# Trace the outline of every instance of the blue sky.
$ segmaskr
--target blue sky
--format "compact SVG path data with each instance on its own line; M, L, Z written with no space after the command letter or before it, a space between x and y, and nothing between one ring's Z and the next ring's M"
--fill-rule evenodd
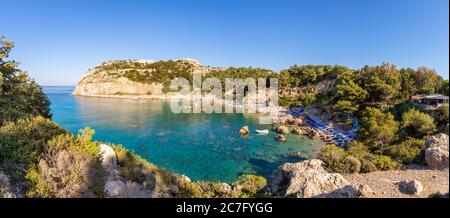
M239 1L226 0L144 1L82 0L50 1L0 0L2 15L0 34L15 42L16 46L10 57L22 62L21 67L42 85L74 85L89 68L105 60L122 59L168 59L184 57L197 58L203 65L218 66L246 66L263 67L278 71L294 64L338 64L356 68L388 62L401 67L409 66L414 68L425 65L434 68L445 78L449 78L449 0L348 0L270 1L243 0Z

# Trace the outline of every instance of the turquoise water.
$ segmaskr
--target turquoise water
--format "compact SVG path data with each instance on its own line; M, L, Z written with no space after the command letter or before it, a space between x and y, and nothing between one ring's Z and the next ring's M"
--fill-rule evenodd
M160 167L185 175L194 180L201 180L231 182L237 179L242 173L251 173L265 176L270 179L274 171L281 163L299 161L299 157L292 157L288 154L294 151L300 151L306 158L317 151L319 145L304 136L288 135L288 141L283 143L273 140L278 135L272 132L267 135L258 135L254 133L254 129L271 129L271 125L259 125L258 120L258 115L228 114L173 114L167 102L152 100L139 101L127 99L75 97L70 94L75 87L43 87L50 100L54 121L73 133L86 126L93 128L96 132L94 137L96 140L120 144ZM235 132L245 125L249 126L251 134L244 137Z

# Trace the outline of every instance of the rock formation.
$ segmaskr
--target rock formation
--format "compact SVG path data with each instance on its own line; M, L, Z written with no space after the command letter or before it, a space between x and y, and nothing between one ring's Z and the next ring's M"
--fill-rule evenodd
M283 126L279 126L276 128L276 132L282 134L288 134L289 132L289 131L288 127L281 125Z
M413 181L403 181L399 182L399 187L401 192L412 195L418 195L423 191L423 187L421 183L420 182L416 180L411 180Z
M427 164L427 165L434 169L442 169L449 168L449 139L448 135L442 133L429 137L426 142L425 157Z
M249 134L249 127L247 126L243 126L245 127L242 127L239 131L240 134L245 135Z
M177 68L191 73L195 70L207 71L208 68L201 66L199 62L193 59L179 59L161 62L139 60L131 61L109 61L98 65L94 68L89 70L87 74L80 80L72 94L78 96L92 96L107 97L116 96L139 95L155 96L164 97L164 85L160 78L163 77L175 77L175 74L171 75Z
M316 159L312 159L297 163L288 163L281 166L279 170L279 174L272 188L275 193L285 197L292 196L300 198L309 198L313 197L318 198L341 198L356 197L355 190L340 174L332 173L325 167L325 163L323 161Z

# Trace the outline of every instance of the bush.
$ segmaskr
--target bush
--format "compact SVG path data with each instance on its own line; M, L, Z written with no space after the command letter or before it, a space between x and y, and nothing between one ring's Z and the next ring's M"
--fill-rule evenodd
M345 150L334 145L327 145L320 151L317 157L326 163L329 168L336 172L341 173L356 173L360 172L361 168L361 163L359 159L355 157L348 154Z
M348 156L343 160L342 165L342 171L349 173L359 173L361 169L361 163L359 159L355 157L351 156Z
M403 128L408 132L410 136L417 138L422 138L423 136L432 134L436 130L436 126L435 126L433 117L427 114L413 108L409 110L403 114L402 127Z
M136 182L141 184L146 183L151 189L158 190L163 190L167 189L165 184L164 177L159 176L160 170L154 165L148 162L140 157L125 149L119 145L110 145L114 150L116 154L117 158L117 163L121 166L121 170L122 174L126 180Z
M28 184L28 190L26 193L27 197L56 197L60 198L71 197L100 197L104 196L103 190L104 178L104 173L97 159L93 158L90 154L80 152L69 148L61 151L55 151L49 150L49 152L42 155L43 157L35 168L34 165L27 173L25 177Z
M345 150L342 149L334 145L326 145L318 154L317 158L325 162L329 168L337 172L339 172L341 168L340 166L341 162L345 157L347 155L345 151Z
M233 183L234 186L239 187L242 192L247 196L245 197L253 197L256 193L260 191L267 185L267 181L264 177L253 175L243 174L245 175L240 176L240 177L237 181Z
M8 122L0 128L0 164L22 168L22 170L27 168L31 164L36 163L39 158L39 156L44 150L47 141L58 135L66 133L66 131L51 121L42 117L38 116L39 117L20 119L15 122Z
M360 172L363 173L368 173L378 171L378 170L377 166L368 159L365 159L361 160L361 168Z
M362 112L361 124L361 128L359 129L358 136L359 140L370 146L369 148L372 152L379 153L383 151L385 147L391 144L391 142L395 139L399 124L395 120L393 115L389 113L384 113L376 108L368 107Z
M402 164L419 163L421 152L422 150L425 146L425 141L421 139L408 138L401 143L400 144L392 145L391 146L387 148L386 154L388 155L397 161L404 163Z
M436 125L441 133L449 134L449 106L448 104L440 107L433 113L433 117L436 123Z
M371 162L376 166L378 170L383 170L383 171L396 169L399 168L399 164L387 156L379 155L380 156L376 156Z

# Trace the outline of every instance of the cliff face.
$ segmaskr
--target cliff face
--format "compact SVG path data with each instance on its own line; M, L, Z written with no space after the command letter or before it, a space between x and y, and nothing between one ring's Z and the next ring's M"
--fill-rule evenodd
M88 76L78 83L72 95L84 96L95 95L122 95L126 94L131 95L162 95L162 83L150 83L150 84L132 81L126 77L114 78L110 76L106 75L99 76L98 74L94 76Z
M176 77L191 77L193 70L207 70L207 68L201 66L198 61L191 59L178 59L180 60L158 61L159 62L142 60L132 61L115 61L105 62L88 71L88 73L79 81L72 95L83 96L103 96L140 95L164 95L164 87L168 86L169 81Z

